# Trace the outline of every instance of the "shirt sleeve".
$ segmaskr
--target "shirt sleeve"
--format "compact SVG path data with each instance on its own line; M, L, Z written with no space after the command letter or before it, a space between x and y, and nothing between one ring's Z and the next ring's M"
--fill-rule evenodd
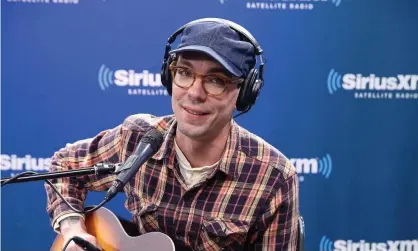
M63 171L91 167L99 163L120 163L123 141L123 135L122 124L118 127L100 132L95 137L78 141L74 143L68 144L63 148L55 152L51 160L50 171ZM66 200L69 204L78 210L83 210L85 199L87 195L87 190L98 191L103 191L109 188L117 175L98 175L92 174L80 176L51 179L51 182ZM45 187L47 195L47 210L52 226L56 227L57 219L62 219L65 214L74 213L61 199L50 186L49 184L45 183Z
M261 217L259 227L258 226L259 231L252 236L255 240L251 246L250 250L260 250L293 251L297 251L299 215L299 184L296 172L286 180L275 194L273 198L270 202L267 210Z
M62 215L56 219L54 223L53 228L56 233L60 234L60 227L59 223L63 220L72 216L76 216L82 218L84 221L85 219L85 218L83 214L77 213L70 213Z

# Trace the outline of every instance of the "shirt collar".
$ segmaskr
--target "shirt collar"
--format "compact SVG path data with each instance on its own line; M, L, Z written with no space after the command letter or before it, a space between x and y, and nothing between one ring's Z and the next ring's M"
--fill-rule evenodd
M218 166L218 170L232 177L237 178L239 174L238 166L235 162L240 161L239 151L240 147L240 136L239 127L234 120L231 120L231 126L229 135L227 141L225 150L222 156ZM174 116L170 116L168 120L162 120L157 124L156 129L163 133L164 140L159 150L154 154L153 159L160 160L164 159L168 160L169 167L172 168L173 160L175 156L174 139L176 131L177 122Z
M238 164L235 162L240 161L240 136L239 127L234 120L231 120L231 126L229 135L227 140L226 147L219 165L219 170L232 177L237 178L239 175L239 171Z
M175 152L174 149L174 138L176 130L176 124L177 126L176 120L174 116L171 116L167 118L169 119L164 119L159 122L156 127L156 130L160 131L163 135L163 142L159 150L154 154L153 158L157 160L161 160L164 158L168 158Z

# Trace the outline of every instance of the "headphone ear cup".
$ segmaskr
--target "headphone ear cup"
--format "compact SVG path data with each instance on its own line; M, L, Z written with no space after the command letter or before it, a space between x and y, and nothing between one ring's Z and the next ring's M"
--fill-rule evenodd
M259 90L259 86L260 82L258 78L258 69L253 69L251 72L251 78L249 81L249 85L245 96L246 104L248 107L249 108L254 104L257 98Z
M171 57L168 57L168 59L164 61L161 67L161 81L162 85L166 88L169 95L171 96L172 94L172 85L171 74L169 68L170 63L171 65Z
M250 95L249 100L249 105L254 105L258 97L260 92L263 85L263 81L259 79L256 79L254 85L253 83L252 89L249 95Z
M252 87L253 84L255 79L254 78L256 74L257 69L251 69L248 75L242 84L237 100L236 105L238 111L244 111L248 109L248 105L249 95L251 93Z

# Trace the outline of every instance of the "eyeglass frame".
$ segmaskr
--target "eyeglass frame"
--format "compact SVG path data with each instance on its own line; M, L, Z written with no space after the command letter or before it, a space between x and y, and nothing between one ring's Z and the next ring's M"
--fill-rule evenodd
M244 78L232 78L224 76L220 74L212 73L208 74L204 74L197 72L191 68L186 66L177 66L177 61L173 61L170 65L169 68L173 83L180 88L188 90L196 81L197 77L201 77L204 83L204 79L208 76L210 76L214 75L223 79L226 83L224 88L222 92L218 94L212 94L207 91L204 84L202 84L203 89L205 93L209 96L215 96L213 97L221 96L226 90L229 84L237 84L237 88L240 88L242 83L244 82ZM174 72L177 68L186 68L190 70L192 72L193 76L193 80L190 86L186 87L178 85L174 80L175 77Z

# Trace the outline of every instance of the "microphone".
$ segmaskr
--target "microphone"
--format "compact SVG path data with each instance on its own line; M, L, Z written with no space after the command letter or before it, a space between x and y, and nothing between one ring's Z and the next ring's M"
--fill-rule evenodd
M106 195L105 200L108 201L114 197L116 193L121 191L126 184L133 178L138 171L141 166L153 155L157 152L161 145L163 140L163 136L158 130L152 129L143 136L133 154L127 159L125 163L120 166L119 173L116 179L108 190Z
M72 238L75 243L79 246L83 248L84 250L89 251L102 251L102 250L98 248L91 243L86 240L83 239L83 238L76 236L75 236Z

